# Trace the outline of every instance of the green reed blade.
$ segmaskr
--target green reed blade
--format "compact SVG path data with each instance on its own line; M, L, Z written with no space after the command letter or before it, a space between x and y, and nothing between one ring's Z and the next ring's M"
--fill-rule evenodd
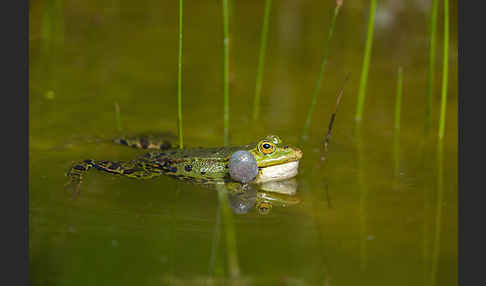
M59 71L56 66L62 61L64 52L63 45L64 47L64 0L48 0L44 2L44 6L42 18L41 35L41 54L44 61L42 73L46 76L46 89L45 94L46 98L53 98L56 94L58 85L57 74Z
M436 212L435 231L432 260L433 258L431 274L431 284L435 286L438 266L438 261L440 253L441 222L442 215L443 197L444 188L443 183L443 141L445 130L445 120L447 100L448 75L449 39L449 0L444 0L444 18L443 61L443 72L441 96L441 105L439 126L438 137L439 137L438 144L438 174Z
M337 1L337 4L334 10L333 18L332 18L327 39L324 47L322 60L321 62L319 74L317 79L312 98L312 101L308 112L307 117L301 138L304 140L307 138L309 130L313 112L316 104L318 95L320 90L322 79L325 68L326 61L330 43L332 38L334 28L337 16L342 5L342 1Z
M443 51L443 76L442 80L441 101L441 105L439 127L439 133L438 131L439 140L443 140L445 129L445 121L447 100L448 76L448 68L449 46L449 5L448 0L444 0L444 35L443 46L444 44Z
M183 0L179 0L179 24L178 31L179 35L178 52L178 105L178 128L179 144L179 148L183 150L183 136L182 113L182 35L183 13Z
M53 15L54 13L52 5L50 1L45 1L44 5L41 30L41 37L42 41L41 42L42 53L44 56L49 53L50 49L51 43L53 20Z
M259 56L257 72L255 94L254 100L253 119L257 120L259 116L262 82L264 63L264 59L266 47L267 38L269 22L269 18L271 5L272 0L265 0L265 7L263 23L261 38Z
M44 53L50 50L52 44L59 45L63 46L64 40L64 5L63 0L49 0L44 3L45 7L43 11L42 24L41 30L42 44L42 48Z
M430 129L431 123L432 101L434 88L435 76L436 47L436 34L437 26L438 4L438 0L433 0L432 4L432 8L430 18L429 44L428 74L428 78L426 99L425 130L426 135Z
M223 101L224 107L224 144L225 146L229 144L229 17L228 0L222 0L223 25L224 40L223 53L223 66L224 64L223 71L223 85L224 103Z
M369 18L367 30L367 36L366 40L364 57L363 61L361 77L359 90L358 101L356 112L356 121L360 122L362 119L363 110L365 101L367 80L371 55L374 27L374 23L376 8L376 0L371 0L371 3L369 13Z
M55 0L55 7L57 19L56 20L56 38L57 44L61 46L61 48L64 44L64 0Z
M402 66L401 68L400 66L398 70L397 81L396 101L395 104L395 122L394 126L398 133L399 133L400 127L401 111L402 93L403 72Z
M399 174L399 161L400 139L399 141L400 133L401 109L402 97L403 75L403 70L401 66L398 68L397 83L396 97L395 106L395 112L394 127L395 129L393 138L394 144L393 143L394 149L394 153L393 151L394 157L394 175L396 179Z
M53 59L54 58L52 50L53 50L54 26L55 12L54 5L54 1L45 1L43 11L41 29L41 42L40 51L42 62L40 73L46 78L44 85L45 90L43 95L47 98L51 98L55 97L56 90L56 81L54 73L55 69L54 70Z
M118 102L115 101L114 105L115 107L115 119L116 121L118 133L119 132L123 131L122 125L120 112L120 108Z

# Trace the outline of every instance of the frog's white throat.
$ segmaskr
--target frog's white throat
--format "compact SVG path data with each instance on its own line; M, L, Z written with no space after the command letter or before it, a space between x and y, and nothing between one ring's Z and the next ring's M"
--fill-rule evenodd
M260 169L254 183L263 183L273 181L279 181L288 179L296 176L298 172L299 160L295 161L289 162L288 163L280 164L272 166L265 167Z

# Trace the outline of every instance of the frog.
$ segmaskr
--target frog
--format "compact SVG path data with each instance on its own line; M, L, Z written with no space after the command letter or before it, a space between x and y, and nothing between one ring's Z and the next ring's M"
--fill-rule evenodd
M241 190L243 184L232 179L229 172L229 161L232 154L239 150L245 150L252 154L257 162L258 172L251 184L263 184L275 181L283 181L295 177L298 173L299 162L303 155L302 149L285 144L278 135L267 135L259 140L245 145L216 147L205 148L201 147L191 148L180 148L169 140L155 136L122 137L113 140L114 143L148 151L131 160L125 161L117 161L88 159L74 163L67 173L69 179L66 187L72 190L74 194L79 194L81 184L88 170L93 169L107 173L141 180L150 179L164 175L186 182L198 184L225 184L228 189L236 189Z

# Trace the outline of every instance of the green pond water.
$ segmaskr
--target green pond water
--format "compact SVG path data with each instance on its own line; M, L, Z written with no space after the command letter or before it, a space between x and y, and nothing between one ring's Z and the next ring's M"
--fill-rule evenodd
M302 144L300 138L318 73L324 44L335 1L273 1L263 81L261 116L257 123L251 119L264 1L232 1L230 27L231 82L230 91L230 140L233 145L250 143L268 134L278 134L289 144L299 146L304 152L297 178L297 204L286 207L274 206L267 216L258 215L254 207L245 214L225 212L218 198L218 192L165 177L142 181L90 171L83 184L80 197L72 199L63 187L67 180L65 173L74 161L86 159L129 160L145 151L112 144L108 141L119 135L170 131L177 135L177 41L178 1L31 1L30 12L29 230L30 278L33 285L224 285L233 282L245 285L457 285L457 2L451 1L451 43L449 59L449 89L442 164L438 163L437 141L442 61L442 20L438 25L437 75L433 100L430 136L424 136L428 49L427 34L428 1L379 1L363 122L359 131L354 120L368 16L368 1L345 1L336 24L320 95L314 114L308 140ZM221 1L186 1L184 5L183 112L184 142L186 146L219 146L223 144L223 39ZM326 164L319 167L320 148L335 101L347 73L351 74L336 118ZM404 72L401 129L398 137L393 127L397 69L401 64ZM115 102L119 105L123 132L118 132L115 117ZM233 228L236 241L235 247L226 239Z

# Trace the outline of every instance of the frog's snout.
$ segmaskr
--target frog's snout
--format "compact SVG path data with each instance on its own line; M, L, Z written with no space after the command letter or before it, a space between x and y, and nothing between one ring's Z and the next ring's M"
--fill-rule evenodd
M297 160L300 160L302 158L303 154L303 153L299 148L295 148L295 152Z

